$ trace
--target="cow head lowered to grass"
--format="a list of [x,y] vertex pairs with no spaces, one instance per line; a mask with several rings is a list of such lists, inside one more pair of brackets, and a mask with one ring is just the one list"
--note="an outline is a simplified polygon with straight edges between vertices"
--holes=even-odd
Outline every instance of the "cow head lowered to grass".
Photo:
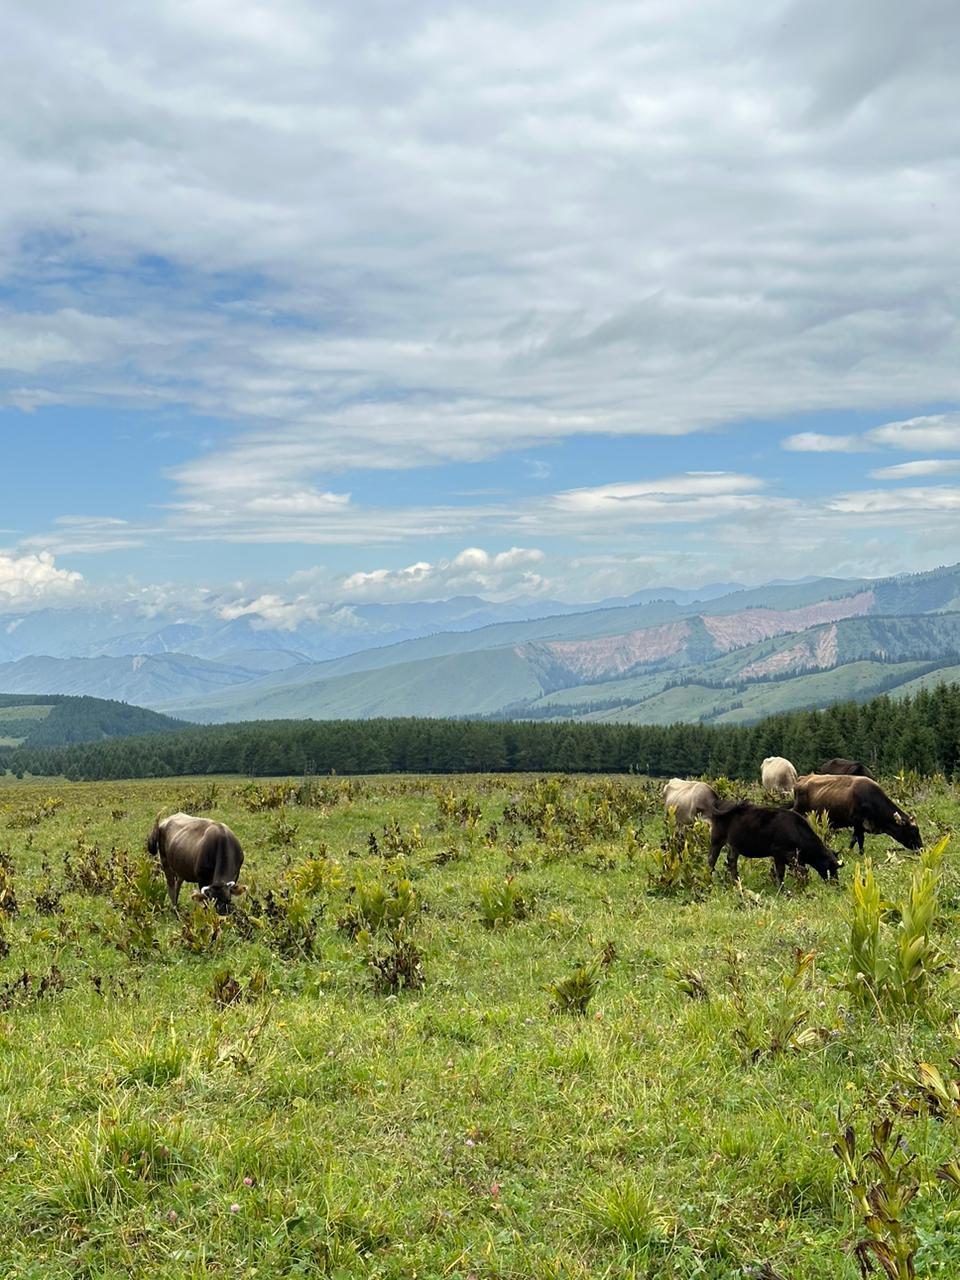
[[792,810],[756,805],[749,802],[723,804],[711,818],[711,845],[709,855],[709,866],[712,873],[721,850],[727,845],[727,864],[732,880],[738,880],[738,858],[772,857],[776,881],[782,885],[787,865],[812,867],[824,880],[836,879],[842,860],[824,843],[805,818]]
[[799,778],[796,786],[794,808],[799,813],[825,813],[832,829],[852,828],[851,846],[856,842],[863,857],[865,834],[884,834],[896,840],[907,849],[918,852],[923,846],[923,839],[915,818],[908,814],[889,798],[876,782],[866,777],[811,774]]
[[194,900],[212,904],[221,915],[229,912],[233,899],[246,891],[237,881],[245,856],[236,835],[223,823],[182,813],[176,813],[162,820],[158,818],[147,840],[148,853],[158,857],[165,876],[171,903],[176,911],[181,888],[184,882],[195,884],[199,887],[191,895]]

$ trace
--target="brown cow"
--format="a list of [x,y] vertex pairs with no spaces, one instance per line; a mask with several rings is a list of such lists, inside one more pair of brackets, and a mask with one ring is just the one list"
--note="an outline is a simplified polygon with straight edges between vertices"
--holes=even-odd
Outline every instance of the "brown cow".
[[873,775],[862,762],[850,760],[845,758],[834,758],[823,763],[817,772],[821,774],[832,775],[861,776],[873,779]]
[[232,899],[246,891],[237,882],[244,855],[236,835],[223,823],[182,813],[176,813],[162,820],[158,818],[147,840],[148,852],[158,857],[165,875],[170,899],[175,911],[183,882],[195,883],[200,887],[191,894],[193,900],[212,903],[220,915],[229,912]]
[[889,835],[910,850],[919,850],[924,844],[916,821],[896,805],[875,781],[864,777],[836,775],[809,774],[797,780],[794,808],[800,814],[815,812],[826,813],[832,828],[852,828],[851,847],[856,840],[862,857],[864,850],[864,832]]

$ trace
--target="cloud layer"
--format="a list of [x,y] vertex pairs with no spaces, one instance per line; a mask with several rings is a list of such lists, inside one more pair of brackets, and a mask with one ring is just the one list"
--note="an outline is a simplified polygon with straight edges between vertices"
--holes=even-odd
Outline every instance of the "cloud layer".
[[139,6],[125,22],[57,0],[15,12],[3,66],[9,111],[1,155],[5,176],[0,262],[19,287],[1,320],[6,402],[184,406],[238,423],[242,433],[215,455],[176,468],[178,483],[226,498],[252,487],[280,497],[349,466],[388,467],[479,457],[575,433],[675,433],[758,414],[951,398],[959,395],[957,277],[960,200],[953,174],[959,130],[953,75],[959,25],[952,5],[920,0],[908,22],[895,0],[853,0],[840,23],[824,1],[760,9],[744,0],[713,6],[618,3],[438,8],[421,0],[391,8],[240,0],[227,11],[219,0]]
[[[930,409],[960,403],[960,201],[955,70],[960,49],[960,16],[946,0],[851,0],[840,10],[824,1],[602,2],[363,5],[292,0],[164,0],[116,14],[58,0],[42,0],[12,11],[0,58],[6,93],[0,212],[0,406],[15,414],[63,409],[133,410],[147,426],[213,418],[219,429],[167,465],[164,501],[137,516],[75,506],[23,534],[5,569],[20,594],[78,590],[75,576],[48,559],[184,543],[352,548],[352,569],[330,576],[344,599],[420,598],[454,591],[602,593],[583,550],[605,555],[603,592],[658,582],[813,572],[887,572],[953,557],[954,453],[960,451],[960,413]],[[608,476],[558,479],[540,459],[519,464],[541,488],[464,499],[441,476],[549,443],[587,437],[648,442]],[[871,412],[875,428],[769,429],[783,480],[741,456],[709,473],[690,461],[659,468],[651,443],[824,410]],[[335,597],[281,582],[240,591],[221,606],[285,625]],[[832,454],[829,491],[809,497],[791,486],[787,454]],[[425,468],[441,477],[427,497],[384,497],[383,473]],[[543,560],[501,561],[515,542],[542,549]],[[886,466],[882,453],[918,455]]]

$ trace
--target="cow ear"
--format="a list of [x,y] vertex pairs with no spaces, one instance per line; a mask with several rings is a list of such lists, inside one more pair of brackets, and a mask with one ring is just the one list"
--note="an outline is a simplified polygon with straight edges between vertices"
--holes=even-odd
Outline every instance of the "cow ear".
[[239,896],[246,892],[246,887],[243,885],[235,884],[231,891],[231,896]]
[[203,902],[206,900],[202,890],[198,889],[191,893],[191,899],[198,902]]

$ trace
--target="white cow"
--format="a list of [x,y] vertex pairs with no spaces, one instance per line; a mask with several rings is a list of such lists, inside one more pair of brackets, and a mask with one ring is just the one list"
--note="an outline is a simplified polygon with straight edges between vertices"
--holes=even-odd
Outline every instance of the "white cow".
[[792,794],[796,784],[798,775],[796,769],[790,761],[783,757],[773,756],[763,760],[761,766],[761,782],[764,789],[768,791]]
[[716,792],[707,784],[701,781],[674,778],[664,785],[663,792],[665,812],[674,807],[676,814],[676,821],[679,826],[688,825],[701,816],[709,819],[716,811],[720,803],[720,799]]

